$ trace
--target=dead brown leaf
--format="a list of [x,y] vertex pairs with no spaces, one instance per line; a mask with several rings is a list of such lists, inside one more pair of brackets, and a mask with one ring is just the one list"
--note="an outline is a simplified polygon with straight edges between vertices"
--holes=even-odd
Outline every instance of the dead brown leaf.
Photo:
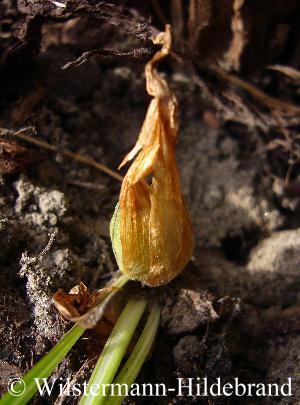
[[22,169],[27,165],[33,162],[38,160],[39,158],[38,154],[20,145],[15,142],[2,139],[0,139],[0,173],[5,174],[12,173],[18,171]]
[[87,288],[82,282],[71,289],[69,293],[67,293],[60,289],[54,294],[53,298],[53,302],[55,306],[59,312],[64,318],[68,320],[72,320],[73,318],[78,317],[85,313],[89,307],[90,303],[93,299],[88,293]]
[[118,293],[118,298],[115,296],[119,289],[111,286],[100,289],[90,293],[85,285],[81,282],[80,284],[72,288],[69,293],[67,293],[60,289],[53,296],[52,301],[59,313],[67,320],[74,322],[87,329],[91,329],[97,326],[104,334],[106,337],[107,323],[108,323],[108,329],[111,330],[111,325],[114,325],[121,311],[123,304],[123,298]]
[[57,291],[54,295],[52,299],[55,306],[62,316],[66,319],[77,323],[79,317],[83,316],[85,314],[107,296],[107,293],[112,291],[111,287],[98,290],[92,293],[89,293],[86,286],[80,281],[80,284],[75,286],[67,293],[61,289]]

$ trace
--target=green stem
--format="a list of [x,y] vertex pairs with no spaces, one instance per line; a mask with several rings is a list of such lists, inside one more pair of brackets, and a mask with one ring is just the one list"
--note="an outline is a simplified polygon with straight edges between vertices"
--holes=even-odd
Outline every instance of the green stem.
[[123,399],[130,391],[130,387],[134,382],[140,371],[150,351],[154,341],[159,324],[160,314],[160,307],[157,305],[152,309],[142,333],[132,353],[124,366],[112,384],[117,388],[118,396],[110,396],[105,403],[105,405],[118,405],[122,404]]
[[[62,338],[53,348],[50,352],[43,357],[37,364],[22,377],[22,380],[17,381],[11,385],[8,381],[8,387],[11,391],[4,394],[0,400],[0,405],[24,405],[38,392],[38,387],[35,378],[39,380],[38,381],[41,388],[44,384],[46,379],[51,375],[54,370],[64,358],[84,332],[85,328],[77,324],[75,324]],[[129,279],[128,277],[121,274],[121,275],[112,281],[108,286],[116,288],[103,297],[103,302],[99,303],[99,305],[105,305],[110,298],[116,293],[116,289],[123,287]],[[13,396],[12,388],[16,394]]]
[[87,388],[85,395],[81,398],[80,405],[99,405],[104,403],[110,385],[120,364],[135,330],[140,319],[146,307],[146,300],[142,299],[137,300],[131,300],[127,303],[120,316],[105,345],[90,379]]

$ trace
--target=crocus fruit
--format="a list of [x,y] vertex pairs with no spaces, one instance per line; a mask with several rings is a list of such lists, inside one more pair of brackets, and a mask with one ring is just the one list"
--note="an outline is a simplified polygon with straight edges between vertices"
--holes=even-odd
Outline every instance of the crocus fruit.
[[157,71],[156,67],[158,62],[169,53],[171,42],[170,26],[167,26],[165,32],[159,34],[153,39],[153,43],[163,45],[145,68],[147,91],[153,98],[150,104],[140,133],[136,145],[126,156],[120,166],[121,167],[129,161],[133,161],[122,183],[119,201],[111,221],[110,230],[113,248],[118,264],[122,272],[131,279],[139,280],[144,284],[155,287],[169,282],[185,267],[191,256],[194,248],[194,235],[190,219],[184,199],[181,193],[179,175],[175,157],[175,146],[178,128],[176,112],[177,108],[177,100],[170,90],[166,82]]

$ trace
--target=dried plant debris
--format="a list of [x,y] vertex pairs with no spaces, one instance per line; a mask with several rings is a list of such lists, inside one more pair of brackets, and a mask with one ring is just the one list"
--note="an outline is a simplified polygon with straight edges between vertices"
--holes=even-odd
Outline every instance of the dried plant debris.
[[150,48],[139,48],[128,51],[122,51],[106,49],[98,50],[96,49],[88,51],[83,53],[80,57],[73,61],[71,61],[62,66],[61,69],[65,70],[73,66],[79,66],[84,63],[91,57],[95,55],[108,56],[112,56],[131,57],[136,58],[147,55],[151,55],[152,52]]
[[[275,59],[291,39],[288,34],[298,31],[296,15],[299,10],[299,4],[295,1],[291,1],[288,5],[282,0],[275,3],[265,2],[258,7],[258,1],[250,3],[240,0],[203,0],[190,0],[188,10],[183,5],[183,1],[177,0],[171,4],[172,12],[168,14],[181,23],[173,26],[180,32],[174,37],[179,39],[178,47],[183,44],[182,40],[186,32],[189,51],[199,56],[199,62],[203,67],[207,64],[212,65],[226,66],[228,70],[255,69],[268,61]],[[276,28],[275,35],[271,35],[268,29],[274,23]],[[285,24],[280,22],[278,18],[283,15],[290,20]],[[211,47],[204,47],[208,40]],[[262,43],[267,44],[267,49],[262,47]]]
[[52,296],[52,301],[59,313],[67,320],[77,323],[85,328],[90,329],[96,327],[99,322],[102,322],[104,316],[104,324],[106,319],[115,322],[118,316],[121,312],[121,300],[114,297],[118,290],[117,288],[111,287],[106,287],[96,291],[89,293],[86,286],[81,282],[79,285],[75,286],[67,293],[60,289]]
[[55,306],[60,313],[65,319],[70,320],[83,314],[91,304],[92,304],[96,297],[88,295],[87,287],[82,283],[78,284],[80,285],[74,286],[67,294],[61,289],[55,293],[52,299]]
[[[170,21],[173,17],[176,42],[176,51],[175,60],[190,71],[192,66],[192,77],[196,84],[200,87],[206,102],[209,101],[222,121],[234,121],[253,129],[258,129],[267,134],[271,127],[277,129],[281,126],[286,127],[300,125],[300,115],[297,86],[291,88],[284,83],[285,78],[265,70],[269,65],[278,61],[284,61],[285,65],[274,70],[289,73],[289,77],[296,77],[300,64],[299,51],[292,38],[299,36],[299,27],[296,21],[296,15],[300,12],[299,3],[292,1],[287,5],[285,1],[258,3],[251,3],[238,0],[225,0],[219,1],[209,0],[201,1],[193,0],[189,1],[189,8],[183,9],[183,2],[179,0],[173,2],[171,6]],[[272,116],[274,111],[280,115],[281,124]],[[283,14],[286,18],[286,22],[281,21]],[[290,49],[289,54],[285,49]]]
[[[134,12],[131,8],[127,8],[120,5],[116,5],[105,2],[98,2],[96,5],[94,2],[73,0],[66,2],[65,7],[63,2],[43,1],[28,1],[18,0],[18,11],[27,17],[23,27],[20,31],[14,47],[9,51],[14,55],[20,51],[17,48],[23,47],[25,52],[32,51],[36,51],[41,41],[41,27],[49,18],[63,21],[80,17],[88,17],[93,21],[98,20],[99,23],[117,26],[119,31],[136,38],[145,42],[150,40],[151,35],[156,31],[150,24],[148,20],[142,16]],[[91,51],[90,49],[86,52],[96,52],[103,55],[122,55],[122,52],[117,50],[103,50],[99,49]],[[132,55],[138,55],[151,52],[151,48],[144,49],[137,47],[136,51],[132,50]],[[92,53],[87,53],[81,57],[82,64],[84,59],[86,60]],[[11,55],[6,55],[3,60],[11,58]]]
[[[37,152],[28,149],[11,140],[0,138],[0,173],[5,174],[11,173],[15,172],[20,171],[30,164],[38,162],[41,158]],[[1,134],[1,128],[0,131]]]
[[298,84],[300,81],[300,74],[299,70],[289,66],[273,65],[274,66],[269,66],[268,68],[279,72],[287,76],[293,80]]
[[224,60],[223,64],[227,70],[233,70],[240,71],[240,59],[246,43],[247,41],[247,37],[245,32],[244,23],[242,15],[242,8],[244,4],[244,0],[234,0],[233,4],[233,8],[234,14],[231,21],[232,37],[229,49],[226,52],[224,56]]
[[[190,0],[186,19],[182,0],[177,0],[171,3],[163,20],[168,21],[168,15],[174,19],[174,35],[177,45],[176,61],[180,60],[187,67],[193,65],[197,71],[196,84],[205,81],[206,91],[204,97],[209,96],[210,101],[224,120],[233,120],[251,127],[257,127],[264,131],[271,125],[278,128],[278,124],[268,112],[266,115],[264,108],[287,110],[288,115],[281,113],[285,126],[299,124],[299,110],[296,106],[281,99],[282,89],[275,90],[274,97],[262,88],[254,86],[253,79],[255,80],[258,67],[256,54],[260,55],[262,68],[273,62],[297,31],[297,27],[294,17],[299,7],[294,1],[287,7],[284,1],[277,2],[275,6],[268,3],[258,7],[239,0],[209,1]],[[94,55],[124,55],[135,57],[152,53],[150,38],[157,30],[147,17],[147,6],[140,8],[130,2],[128,7],[102,2],[95,4],[91,2],[80,2],[73,0],[66,3],[64,7],[51,1],[18,2],[20,11],[28,15],[33,25],[49,24],[49,17],[76,22],[86,20],[85,24],[89,29],[97,19],[105,26],[100,35],[106,38],[106,42],[113,37],[118,42],[123,42],[117,31],[124,30],[125,34],[137,38],[137,46],[130,49],[122,47],[116,49],[108,48],[104,41],[102,48],[81,48],[82,54],[71,60],[63,62],[61,66],[65,68],[82,64]],[[289,24],[277,24],[279,46],[272,45],[273,38],[269,36],[269,26],[273,27],[281,13],[289,20]],[[234,70],[239,74],[243,73],[244,68],[250,69],[249,58],[256,61],[252,75],[244,78],[227,74],[215,68],[224,67],[228,70]],[[202,74],[203,70],[216,72],[222,82],[215,85],[215,79],[210,75]],[[23,41],[24,46],[30,47],[30,34],[20,36],[19,41]],[[107,24],[119,28],[109,35],[105,34]],[[261,50],[261,42],[271,44],[267,52]],[[228,89],[224,92],[223,85],[231,87],[232,83],[235,87],[233,91]],[[297,68],[295,58],[297,54],[295,48],[294,66],[286,67],[292,69]],[[260,30],[254,29],[259,20]],[[248,94],[256,99],[249,100]],[[241,94],[240,90],[244,90],[247,94]],[[39,17],[35,23],[35,14]],[[257,99],[262,106],[257,106]],[[186,52],[185,43],[189,45]],[[202,71],[199,77],[199,67]],[[210,47],[205,46],[209,41]],[[284,36],[281,32],[288,32]],[[187,31],[188,37],[184,38]]]

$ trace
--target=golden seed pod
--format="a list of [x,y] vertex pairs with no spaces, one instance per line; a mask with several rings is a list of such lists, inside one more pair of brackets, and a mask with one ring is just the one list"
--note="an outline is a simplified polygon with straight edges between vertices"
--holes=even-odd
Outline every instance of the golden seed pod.
[[146,117],[136,144],[132,150],[124,159],[120,167],[135,158],[122,183],[119,201],[110,224],[110,231],[114,253],[118,264],[122,272],[132,279],[139,280],[143,283],[150,286],[157,286],[168,283],[185,267],[191,256],[194,248],[194,235],[189,215],[180,188],[179,175],[175,158],[175,145],[177,134],[177,122],[176,115],[177,101],[175,97],[170,91],[166,82],[159,74],[156,69],[157,62],[169,53],[171,42],[170,26],[166,26],[166,32],[161,33],[152,40],[156,44],[162,44],[161,50],[157,52],[145,68],[147,91],[153,98],[149,106]]

